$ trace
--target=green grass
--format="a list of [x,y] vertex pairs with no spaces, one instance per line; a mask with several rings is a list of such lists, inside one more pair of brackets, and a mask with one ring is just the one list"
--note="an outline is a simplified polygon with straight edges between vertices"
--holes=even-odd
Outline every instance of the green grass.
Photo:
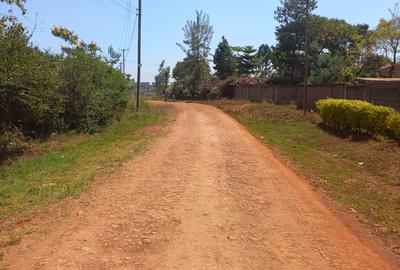
[[75,142],[70,144],[64,142],[69,139],[64,135],[59,138],[65,145],[55,150],[48,149],[41,153],[32,157],[24,157],[14,161],[6,166],[0,167],[0,219],[13,213],[30,210],[50,202],[70,196],[75,196],[87,189],[90,183],[96,176],[106,172],[108,168],[119,165],[123,161],[144,150],[148,145],[158,134],[137,132],[143,128],[158,123],[167,118],[160,112],[145,106],[141,112],[136,112],[130,105],[119,121],[115,120],[112,124],[99,133],[76,140],[72,134],[70,140]]
[[400,146],[395,142],[383,139],[364,138],[356,139],[351,136],[336,135],[322,128],[319,116],[315,114],[305,115],[293,106],[280,106],[268,104],[247,104],[236,107],[241,103],[224,101],[211,104],[226,109],[227,112],[251,130],[254,134],[268,145],[278,152],[289,158],[295,169],[315,186],[325,191],[332,197],[348,207],[366,215],[373,224],[379,224],[382,233],[398,238],[400,234]]

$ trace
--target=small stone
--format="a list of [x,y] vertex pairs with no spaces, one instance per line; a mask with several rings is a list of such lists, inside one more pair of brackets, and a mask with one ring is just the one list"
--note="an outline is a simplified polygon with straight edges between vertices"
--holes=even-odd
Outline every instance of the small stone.
[[237,240],[238,238],[234,236],[229,235],[228,238],[230,240]]
[[82,210],[81,210],[78,212],[78,216],[82,216],[86,213]]
[[143,241],[142,242],[146,244],[148,244],[152,243],[151,239],[145,238],[141,240]]

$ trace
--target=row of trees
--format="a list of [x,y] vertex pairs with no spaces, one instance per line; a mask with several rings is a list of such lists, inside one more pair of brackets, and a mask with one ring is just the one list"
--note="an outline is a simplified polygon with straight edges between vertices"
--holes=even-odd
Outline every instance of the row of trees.
[[[66,41],[66,46],[62,46],[62,53],[56,54],[42,50],[32,44],[30,40],[32,34],[27,32],[24,26],[10,13],[1,17],[0,22],[0,153],[0,159],[23,149],[28,138],[41,138],[55,133],[73,130],[84,132],[93,132],[106,125],[115,117],[125,109],[128,99],[129,82],[121,72],[113,67],[120,56],[110,47],[108,56],[103,56],[100,49],[95,43],[87,43],[82,40],[74,32],[62,27],[56,27],[52,29],[53,35]],[[0,0],[4,4],[16,4],[24,12],[24,1]]]
[[[374,77],[379,76],[380,68],[391,63],[391,71],[388,76],[398,76],[395,71],[400,45],[400,27],[399,4],[390,12],[391,16],[389,20],[382,19],[376,28],[372,29],[366,24],[352,25],[343,20],[337,19],[332,19],[312,14],[309,18],[308,26],[310,34],[309,54],[310,66],[310,81],[315,84],[332,83],[353,83],[357,77],[363,76]],[[277,44],[275,46],[261,45],[258,51],[253,47],[249,46],[241,47],[231,47],[224,36],[221,41],[214,56],[214,62],[217,76],[223,80],[231,76],[252,76],[265,77],[272,81],[280,83],[299,83],[303,81],[304,75],[305,43],[305,27],[307,14],[312,13],[317,7],[317,0],[281,0],[281,4],[274,13],[279,25],[276,29]]]
[[164,78],[164,83],[158,89],[166,96],[171,95],[178,98],[204,98],[217,95],[210,81],[214,78],[225,80],[232,77],[257,77],[267,79],[271,82],[278,83],[296,84],[304,81],[305,51],[305,34],[306,16],[308,16],[309,44],[309,82],[315,84],[338,83],[354,83],[357,77],[378,77],[382,67],[390,65],[388,76],[398,76],[396,67],[400,46],[400,11],[398,3],[391,11],[389,19],[381,19],[377,27],[373,30],[366,24],[352,25],[344,20],[327,18],[312,13],[317,7],[317,0],[281,0],[281,4],[275,12],[275,18],[279,24],[276,30],[276,43],[273,47],[263,43],[258,49],[251,45],[240,47],[230,45],[227,39],[223,36],[213,56],[215,73],[213,76],[209,65],[210,45],[213,34],[213,28],[210,24],[208,15],[201,12],[196,12],[196,20],[188,21],[184,29],[184,39],[183,44],[177,44],[185,52],[186,57],[177,63],[172,72],[174,82],[168,90],[169,68],[167,77],[163,65],[160,70],[160,75],[156,79]]

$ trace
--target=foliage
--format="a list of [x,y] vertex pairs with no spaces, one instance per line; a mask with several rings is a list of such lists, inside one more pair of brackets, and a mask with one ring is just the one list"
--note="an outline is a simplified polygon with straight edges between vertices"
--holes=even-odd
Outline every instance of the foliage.
[[197,61],[201,59],[207,59],[210,51],[210,44],[214,33],[212,24],[210,24],[209,15],[205,14],[201,11],[196,11],[196,19],[193,21],[188,21],[183,29],[184,35],[183,45],[178,43],[177,44],[183,51],[187,56],[196,59]]
[[393,72],[397,61],[398,54],[400,50],[400,22],[399,7],[397,3],[394,10],[391,12],[392,18],[389,20],[381,19],[377,27],[374,32],[374,36],[376,40],[376,47],[377,51],[382,53],[388,58],[392,58],[391,63],[392,67],[390,76]]
[[236,66],[235,59],[231,48],[226,38],[223,35],[222,39],[217,48],[214,55],[214,69],[216,70],[216,74],[220,79],[224,80],[234,75],[235,74]]
[[257,53],[258,57],[258,65],[259,63],[257,74],[258,72],[261,77],[266,77],[270,75],[271,75],[273,68],[273,61],[274,55],[272,49],[266,44],[261,44],[259,48]]
[[78,35],[72,31],[64,27],[57,27],[57,26],[52,28],[52,34],[56,37],[58,37],[62,39],[67,42],[70,46],[71,47],[68,47],[62,46],[62,50],[67,54],[73,53],[76,50],[82,50],[88,53],[95,55],[100,49],[95,42],[87,43],[80,39]]
[[322,84],[341,83],[345,82],[344,74],[342,73],[349,64],[344,56],[328,54],[322,54],[317,57],[316,61],[312,64],[312,70],[309,78],[311,83],[316,84]]
[[[394,36],[390,39],[383,27],[374,31],[370,30],[368,25],[364,24],[352,25],[343,20],[328,18],[311,14],[309,18],[310,46],[309,52],[311,69],[310,73],[311,81],[318,83],[353,83],[357,77],[364,76],[378,77],[380,68],[387,63],[387,58],[390,53],[380,57],[377,53],[376,48],[377,44],[381,44],[382,40],[395,42]],[[303,81],[304,73],[304,52],[305,32],[306,0],[283,0],[275,13],[275,17],[279,24],[276,30],[277,45],[271,48],[272,52],[271,60],[274,68],[271,76],[276,81],[282,83],[299,83]],[[317,1],[309,1],[309,13],[316,8]],[[391,12],[393,18],[397,18],[398,8]],[[392,26],[397,19],[392,19]]]
[[113,66],[120,62],[121,57],[121,53],[118,52],[114,50],[113,46],[110,45],[108,49],[108,57],[105,57],[105,61],[109,63],[112,67]]
[[257,50],[252,46],[245,46],[243,47],[234,47],[233,49],[235,53],[235,56],[237,60],[237,74],[241,76],[248,76],[255,75],[260,65],[259,56],[258,58]]
[[64,98],[59,89],[60,77],[58,72],[60,65],[59,59],[55,56],[49,54],[27,44],[29,38],[25,31],[24,27],[16,21],[12,21],[0,30],[0,97],[1,101],[0,108],[0,131],[6,130],[13,125],[26,134],[32,137],[44,136],[48,135],[62,127],[62,120],[60,116],[64,109]]
[[21,153],[27,149],[29,145],[21,131],[15,128],[13,129],[15,130],[9,130],[3,131],[0,135],[0,162],[6,159],[7,157]]
[[276,30],[277,45],[274,50],[277,58],[276,65],[277,73],[281,82],[285,82],[298,83],[303,81],[304,71],[303,73],[305,29],[305,20],[307,13],[311,13],[317,6],[316,0],[281,0],[281,6],[278,7],[275,13],[275,19],[278,21],[279,25]]
[[398,123],[397,118],[399,114],[394,109],[387,107],[374,105],[365,101],[355,100],[327,99],[317,101],[317,108],[325,125],[337,129],[360,133],[366,133],[372,135],[385,135],[388,133],[395,133],[399,130],[391,130],[391,128],[396,128]]
[[155,76],[155,86],[156,92],[159,97],[163,97],[166,101],[168,97],[168,93],[167,91],[169,83],[170,75],[170,67],[165,67],[165,61],[163,60],[159,67],[158,73],[159,74]]
[[66,103],[63,117],[68,127],[66,128],[86,132],[94,132],[108,124],[114,116],[122,112],[126,106],[128,98],[129,82],[122,73],[111,67],[106,63],[102,62],[100,58],[91,54],[87,54],[80,50],[76,50],[63,59],[63,66],[60,70],[60,74],[63,79],[60,87],[61,91],[66,98]]
[[27,14],[26,13],[26,9],[25,6],[26,0],[0,0],[0,3],[5,3],[9,5],[14,5],[14,4],[19,7],[23,15]]
[[183,45],[176,43],[185,53],[186,57],[182,62],[178,62],[176,67],[174,69],[175,89],[179,89],[179,91],[188,90],[192,99],[196,99],[199,95],[201,85],[209,81],[211,77],[210,70],[207,59],[210,51],[210,45],[213,34],[213,27],[210,23],[209,16],[200,11],[196,11],[196,19],[193,21],[188,21],[183,29],[184,31],[184,38]]
[[391,115],[388,120],[388,129],[389,135],[398,140],[400,140],[400,113],[395,113]]
[[281,6],[278,7],[275,13],[275,17],[278,22],[282,25],[286,25],[290,23],[295,22],[303,21],[308,13],[310,13],[317,8],[317,0],[281,0]]
[[53,33],[67,41],[71,46],[64,49],[62,55],[51,54],[47,51],[43,51],[30,43],[31,35],[28,35],[23,25],[11,16],[2,20],[0,31],[0,129],[1,139],[0,148],[7,149],[8,154],[15,154],[24,148],[23,138],[43,138],[55,133],[73,130],[88,132],[93,132],[106,125],[115,117],[123,111],[126,105],[128,96],[128,83],[123,74],[113,68],[111,64],[98,54],[99,48],[93,43],[88,44],[79,39],[77,35],[65,28],[59,27],[53,29]]
[[204,83],[208,83],[211,79],[211,73],[210,68],[206,60],[202,59],[198,62],[194,59],[190,57],[186,57],[183,61],[177,63],[173,70],[172,75],[175,80],[172,89],[172,93],[176,98],[181,99],[195,99],[201,96],[201,87]]

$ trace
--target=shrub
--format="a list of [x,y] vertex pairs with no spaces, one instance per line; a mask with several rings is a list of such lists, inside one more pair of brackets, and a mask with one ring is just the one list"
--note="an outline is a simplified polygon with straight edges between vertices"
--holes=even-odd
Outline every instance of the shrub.
[[87,132],[94,132],[99,128],[107,125],[114,116],[120,113],[125,109],[128,99],[129,82],[122,73],[109,66],[107,63],[101,61],[97,56],[89,54],[79,49],[77,49],[67,56],[63,61],[63,65],[60,72],[64,82],[60,85],[61,91],[65,96],[66,100],[65,110],[63,116],[67,125],[68,129],[70,129]]
[[220,88],[216,86],[212,86],[209,93],[208,94],[207,99],[212,100],[217,100],[221,98],[221,92]]
[[398,124],[398,114],[394,109],[387,107],[374,105],[365,101],[355,100],[329,99],[325,99],[317,102],[317,108],[322,119],[325,125],[333,128],[351,132],[364,133],[372,135],[386,135],[389,133],[397,134],[396,128]]
[[29,145],[26,140],[21,131],[17,129],[13,129],[15,130],[9,130],[1,132],[0,137],[0,162],[1,162],[7,158],[7,157],[21,153],[27,149]]
[[396,113],[392,115],[391,115],[388,120],[388,132],[390,136],[396,139],[400,140],[400,113]]
[[62,123],[61,114],[64,110],[63,97],[59,91],[60,78],[58,73],[59,63],[58,58],[29,45],[29,38],[25,32],[24,28],[17,22],[10,22],[4,27],[0,29],[0,98],[1,102],[0,107],[0,129],[4,130],[11,126],[17,126],[23,133],[33,137],[47,136],[59,128]]
[[3,160],[6,155],[16,154],[22,151],[26,145],[26,138],[44,138],[54,133],[72,130],[87,132],[94,132],[108,124],[115,117],[124,111],[127,104],[129,93],[129,82],[122,73],[116,70],[112,63],[97,53],[99,50],[94,43],[88,44],[81,42],[76,46],[69,48],[63,48],[63,54],[55,54],[41,50],[30,43],[30,38],[23,25],[13,18],[6,20],[0,20],[0,147],[0,155]]

